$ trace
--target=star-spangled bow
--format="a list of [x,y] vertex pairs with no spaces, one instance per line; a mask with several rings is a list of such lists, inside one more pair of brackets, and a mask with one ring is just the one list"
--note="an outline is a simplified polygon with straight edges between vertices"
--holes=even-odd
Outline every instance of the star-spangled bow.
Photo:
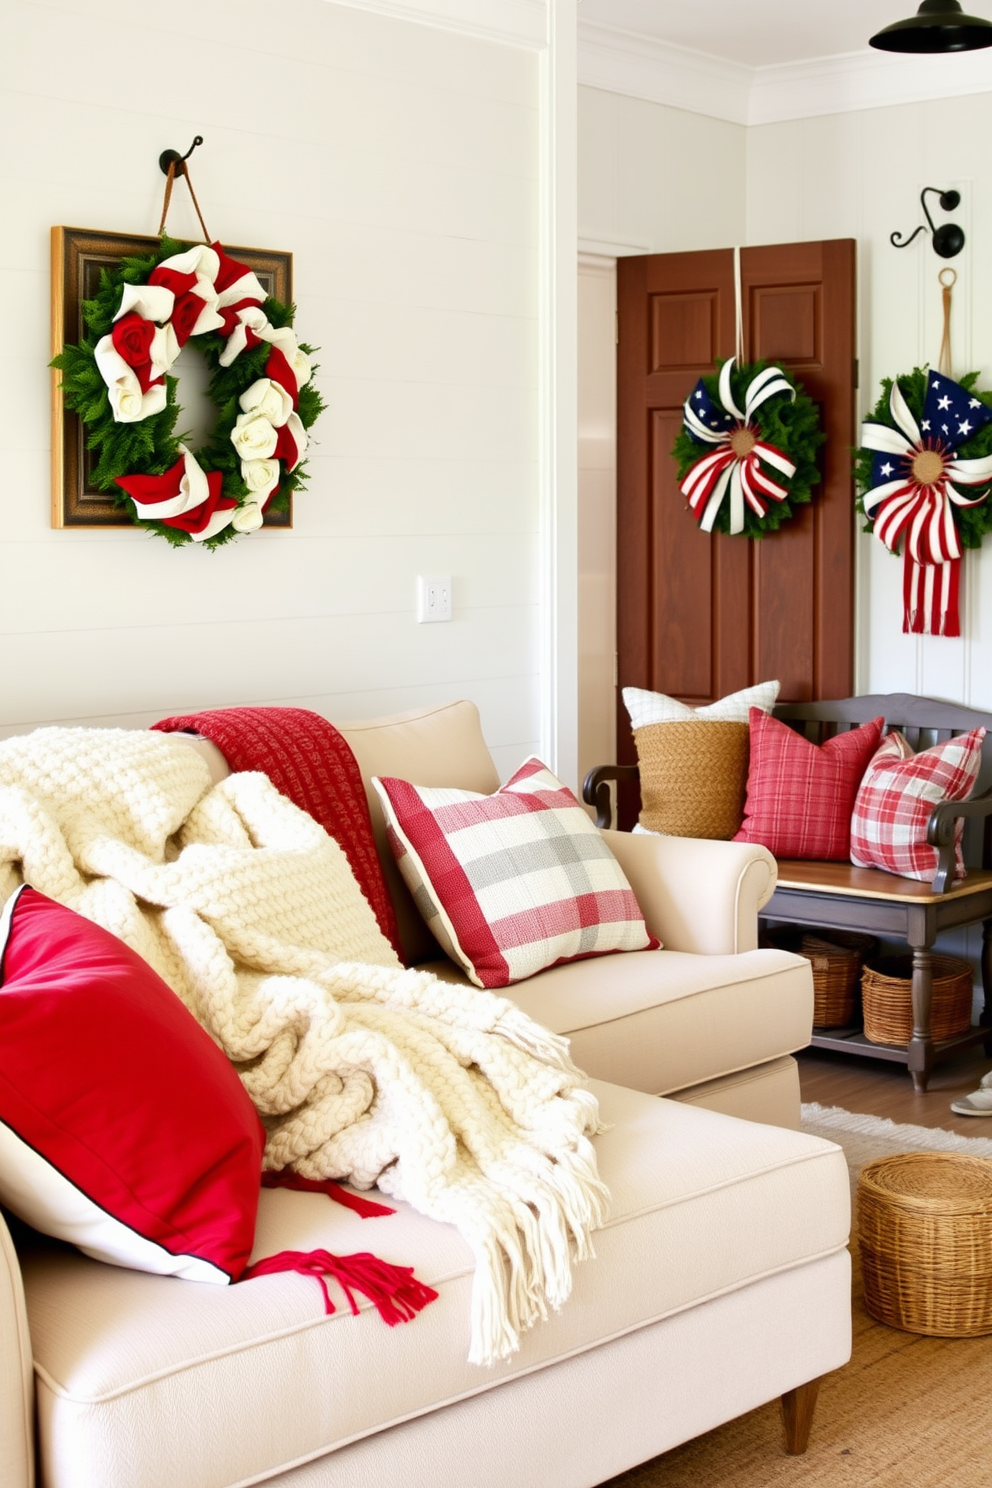
[[719,375],[719,405],[710,398],[701,379],[684,405],[684,427],[694,440],[717,447],[694,463],[679,486],[703,531],[711,532],[723,501],[730,493],[729,532],[736,535],[744,530],[745,503],[761,518],[768,512],[767,500],[783,501],[788,495],[787,488],[772,479],[762,467],[763,462],[789,480],[797,468],[781,450],[763,440],[753,416],[769,398],[784,392],[794,401],[796,392],[778,367],[769,367],[757,374],[746,387],[743,412],[736,404],[730,383],[735,358],[724,362]]
[[992,482],[992,456],[960,460],[955,452],[992,420],[992,409],[951,378],[929,371],[923,412],[917,424],[895,379],[892,384],[888,405],[895,428],[870,419],[862,427],[862,445],[873,452],[872,484],[863,499],[865,514],[873,523],[874,535],[893,553],[904,543],[904,632],[960,635],[959,605],[961,544],[954,513],[956,508],[979,505],[988,498],[988,489],[971,498],[957,488],[987,486]]

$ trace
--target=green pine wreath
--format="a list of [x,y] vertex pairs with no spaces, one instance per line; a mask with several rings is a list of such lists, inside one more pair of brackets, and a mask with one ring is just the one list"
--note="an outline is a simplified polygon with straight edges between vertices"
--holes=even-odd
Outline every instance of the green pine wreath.
[[[80,415],[88,448],[97,454],[91,479],[134,524],[180,547],[192,542],[213,549],[260,525],[263,512],[287,512],[292,493],[306,485],[307,475],[302,456],[310,429],[326,405],[311,380],[315,348],[296,340],[292,330],[295,307],[266,296],[249,268],[227,257],[220,245],[193,245],[164,236],[154,254],[123,258],[115,269],[102,271],[97,294],[81,306],[86,335],[78,344],[67,344],[51,363],[60,373],[65,406]],[[156,346],[156,339],[168,345],[194,343],[206,359],[210,376],[207,396],[216,410],[216,427],[196,451],[188,449],[189,435],[176,431],[182,410],[177,400],[178,379],[168,374],[168,363],[144,363],[145,343]],[[189,529],[203,518],[203,506],[157,521],[151,497],[140,514],[135,498],[119,483],[124,479],[157,490],[163,485],[143,478],[167,477],[189,454],[208,480],[212,515],[203,535]],[[123,311],[122,298],[147,292],[152,278],[159,280],[157,305],[169,303],[161,288],[173,285],[173,310],[163,318]],[[111,387],[100,367],[122,355],[127,364],[115,392],[120,410],[138,395],[150,411],[139,417],[116,417]],[[294,408],[279,427],[258,422],[270,405],[285,413],[287,398]],[[197,276],[166,264],[192,256],[206,268]],[[272,476],[261,464],[278,467],[278,487],[265,491],[248,483]],[[256,441],[246,459],[231,437]],[[270,455],[257,454],[271,443],[270,426],[278,442]],[[212,280],[208,269],[219,256],[219,269]],[[208,329],[192,330],[194,317]]]
[[[720,375],[727,363],[718,361],[716,373],[702,375],[686,402],[686,410],[701,389],[721,417],[732,420],[727,429],[747,428],[763,444],[771,447],[795,466],[793,475],[785,477],[775,471],[775,482],[785,489],[784,499],[767,499],[765,513],[761,516],[745,502],[743,531],[738,534],[758,539],[777,529],[794,515],[797,507],[811,501],[812,489],[821,479],[816,456],[826,437],[821,429],[817,406],[792,376],[777,365],[761,361],[738,365],[731,358],[730,387],[737,409],[746,410],[748,389],[762,373],[774,371],[790,390],[773,394],[745,421],[730,415],[721,398]],[[676,461],[679,484],[682,488],[694,466],[706,458],[712,447],[689,433],[688,411],[671,450]],[[728,533],[732,530],[728,500],[721,502],[711,530]]]

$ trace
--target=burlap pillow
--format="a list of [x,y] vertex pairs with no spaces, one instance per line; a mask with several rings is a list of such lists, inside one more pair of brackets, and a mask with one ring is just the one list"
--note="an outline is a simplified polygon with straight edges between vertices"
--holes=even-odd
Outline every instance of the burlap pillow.
[[633,730],[639,763],[642,807],[639,822],[644,829],[677,836],[730,840],[741,826],[745,807],[749,751],[749,724],[701,718],[652,724]]

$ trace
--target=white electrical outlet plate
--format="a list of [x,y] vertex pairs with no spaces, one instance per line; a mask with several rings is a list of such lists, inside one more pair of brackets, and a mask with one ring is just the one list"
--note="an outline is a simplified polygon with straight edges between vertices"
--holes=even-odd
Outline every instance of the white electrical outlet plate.
[[420,575],[417,579],[417,619],[419,623],[450,621],[452,617],[452,580],[450,575],[438,576],[428,576]]

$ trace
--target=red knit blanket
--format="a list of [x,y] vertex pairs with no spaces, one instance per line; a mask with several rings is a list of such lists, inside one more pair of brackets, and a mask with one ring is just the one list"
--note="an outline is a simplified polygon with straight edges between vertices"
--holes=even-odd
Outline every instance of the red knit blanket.
[[277,790],[314,818],[338,842],[385,936],[402,956],[395,916],[375,846],[369,808],[358,766],[350,746],[334,726],[313,711],[288,707],[242,707],[206,711],[159,720],[153,727],[162,732],[193,731],[217,744],[232,771],[262,771]]

